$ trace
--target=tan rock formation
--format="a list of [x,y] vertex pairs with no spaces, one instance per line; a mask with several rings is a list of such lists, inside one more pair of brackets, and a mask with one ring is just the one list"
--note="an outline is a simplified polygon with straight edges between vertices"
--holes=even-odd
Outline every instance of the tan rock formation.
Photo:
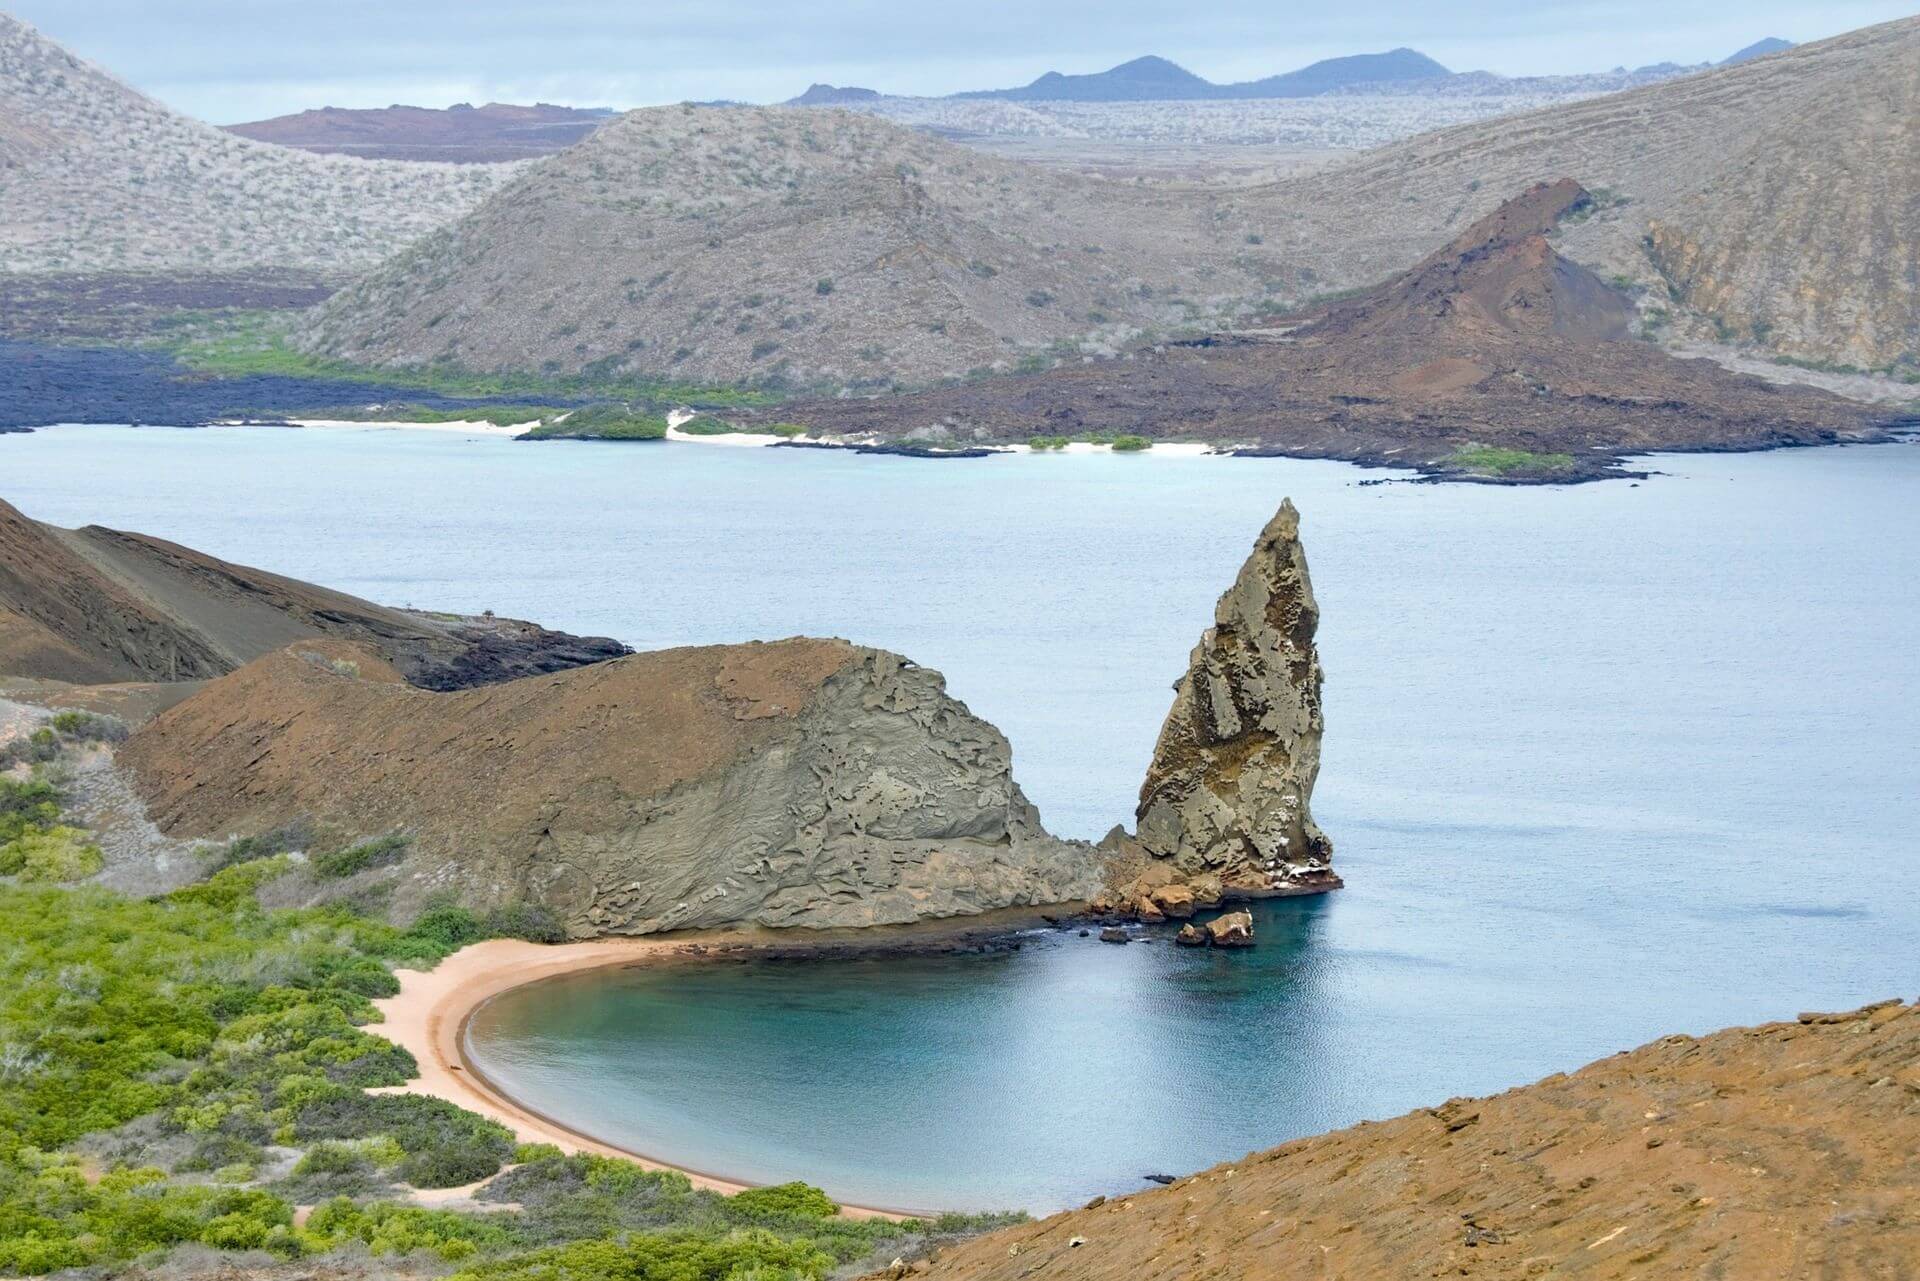
[[1331,843],[1312,820],[1308,802],[1318,769],[1322,728],[1321,669],[1313,641],[1319,616],[1298,534],[1299,514],[1288,499],[1262,533],[1232,587],[1218,601],[1214,625],[1204,633],[1179,684],[1140,795],[1136,859],[1119,896],[1137,911],[1175,881],[1188,886],[1189,902],[1324,891],[1340,884],[1330,869]]
[[404,863],[380,872],[401,915],[446,890],[478,909],[529,900],[548,906],[575,937],[732,925],[855,927],[1084,900],[1100,887],[1099,861],[1088,847],[1051,838],[1011,776],[1007,739],[946,694],[942,676],[894,655],[836,640],[801,640],[659,651],[469,690],[438,694],[408,685],[369,647],[325,638],[283,649],[216,681],[138,731],[120,752],[162,830],[207,838],[254,833],[301,819],[360,837],[404,829],[415,839]]

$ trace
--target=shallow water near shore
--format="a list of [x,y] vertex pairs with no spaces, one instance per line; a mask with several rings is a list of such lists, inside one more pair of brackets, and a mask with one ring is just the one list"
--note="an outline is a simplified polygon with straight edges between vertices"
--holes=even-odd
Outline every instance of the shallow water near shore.
[[394,604],[515,615],[648,647],[825,632],[897,649],[946,673],[951,691],[1009,734],[1017,775],[1056,832],[1091,837],[1127,819],[1175,678],[1221,592],[1282,496],[1296,499],[1322,610],[1328,737],[1315,809],[1350,888],[1328,898],[1261,905],[1256,950],[1231,956],[1043,934],[1009,955],[711,966],[584,975],[496,999],[473,1024],[475,1061],[523,1101],[583,1131],[697,1168],[748,1179],[808,1178],[846,1200],[887,1206],[1050,1209],[1338,1125],[1527,1081],[1657,1037],[1914,993],[1920,982],[1920,664],[1920,449],[1906,445],[1651,460],[1666,476],[1559,489],[1359,484],[1382,473],[1288,460],[1012,457],[944,462],[676,445],[523,444],[444,433],[64,428],[0,439],[0,495],[40,519],[127,527]]

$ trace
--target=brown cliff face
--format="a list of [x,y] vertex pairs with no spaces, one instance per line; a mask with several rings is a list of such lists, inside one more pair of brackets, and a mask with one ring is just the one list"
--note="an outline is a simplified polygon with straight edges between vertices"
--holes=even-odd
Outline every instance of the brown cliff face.
[[1318,892],[1340,884],[1330,870],[1331,844],[1311,818],[1310,799],[1319,764],[1323,719],[1321,700],[1322,673],[1314,642],[1319,616],[1299,535],[1299,513],[1287,499],[1261,534],[1235,581],[1218,602],[1213,625],[1203,634],[1179,683],[1140,794],[1138,844],[1150,861],[1136,875],[1134,900],[1172,881],[1197,885],[1204,899]]
[[301,821],[351,839],[404,830],[413,840],[404,862],[348,889],[385,891],[402,917],[444,891],[480,909],[527,901],[546,906],[574,937],[746,924],[831,928],[903,923],[1011,907],[1085,901],[1100,885],[1092,850],[1050,837],[1013,779],[1007,739],[946,694],[940,674],[842,640],[795,640],[666,650],[445,694],[411,687],[370,648],[332,639],[295,643],[212,683],[138,730],[119,751],[156,825],[173,836],[209,838],[254,834]]
[[1920,1007],[1893,1002],[1844,1015],[1803,1015],[1799,1022],[1669,1038],[1491,1098],[1453,1100],[1394,1119],[1286,1144],[1154,1189],[979,1238],[910,1268],[914,1281],[1305,1281],[1461,1277],[1498,1281],[1561,1277],[1600,1281],[1817,1277],[1837,1280],[1910,1277],[1920,1242]]

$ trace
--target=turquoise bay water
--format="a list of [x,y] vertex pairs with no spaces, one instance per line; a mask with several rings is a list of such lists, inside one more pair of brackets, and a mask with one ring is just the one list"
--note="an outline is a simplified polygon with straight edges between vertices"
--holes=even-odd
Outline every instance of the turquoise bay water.
[[948,674],[950,689],[1010,735],[1018,776],[1055,831],[1092,837],[1128,817],[1170,690],[1211,607],[1282,495],[1296,499],[1322,608],[1329,731],[1315,808],[1350,888],[1326,899],[1261,906],[1257,950],[1221,956],[1047,934],[1007,956],[749,965],[589,976],[502,998],[475,1020],[476,1059],[532,1104],[594,1134],[696,1167],[753,1179],[809,1178],[848,1200],[911,1207],[1056,1207],[1329,1127],[1523,1082],[1659,1036],[1920,992],[1920,675],[1912,655],[1920,608],[1920,451],[1912,445],[1653,460],[1666,474],[1643,483],[1528,490],[1357,484],[1379,473],[1281,459],[1007,458],[952,463],[694,446],[532,445],[432,433],[66,428],[0,439],[0,495],[41,519],[130,527],[392,603],[514,614],[647,647],[825,632],[897,649]]

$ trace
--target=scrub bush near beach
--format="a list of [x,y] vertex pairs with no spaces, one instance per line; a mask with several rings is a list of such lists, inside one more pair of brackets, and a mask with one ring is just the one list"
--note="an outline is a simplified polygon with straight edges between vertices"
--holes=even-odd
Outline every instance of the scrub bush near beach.
[[[509,920],[444,904],[403,929],[336,907],[265,910],[257,891],[297,866],[285,831],[223,854],[207,879],[161,896],[136,900],[99,888],[0,883],[0,1154],[0,1275],[38,1275],[77,1267],[107,1272],[181,1248],[177,1270],[212,1267],[204,1251],[264,1251],[289,1259],[352,1251],[384,1257],[426,1257],[474,1278],[596,1281],[600,1278],[818,1278],[859,1262],[879,1266],[930,1241],[999,1225],[993,1217],[902,1223],[846,1220],[820,1190],[794,1183],[726,1197],[630,1162],[521,1145],[498,1123],[427,1095],[368,1093],[409,1080],[417,1068],[408,1052],[364,1029],[379,1017],[371,999],[397,992],[396,965],[426,967],[505,923],[533,932],[552,923],[536,912]],[[30,835],[62,830],[59,790],[47,783],[0,780],[0,823]],[[459,1187],[495,1176],[476,1195],[500,1208],[480,1213],[406,1203],[413,1188]],[[296,1205],[318,1207],[295,1227]]]

